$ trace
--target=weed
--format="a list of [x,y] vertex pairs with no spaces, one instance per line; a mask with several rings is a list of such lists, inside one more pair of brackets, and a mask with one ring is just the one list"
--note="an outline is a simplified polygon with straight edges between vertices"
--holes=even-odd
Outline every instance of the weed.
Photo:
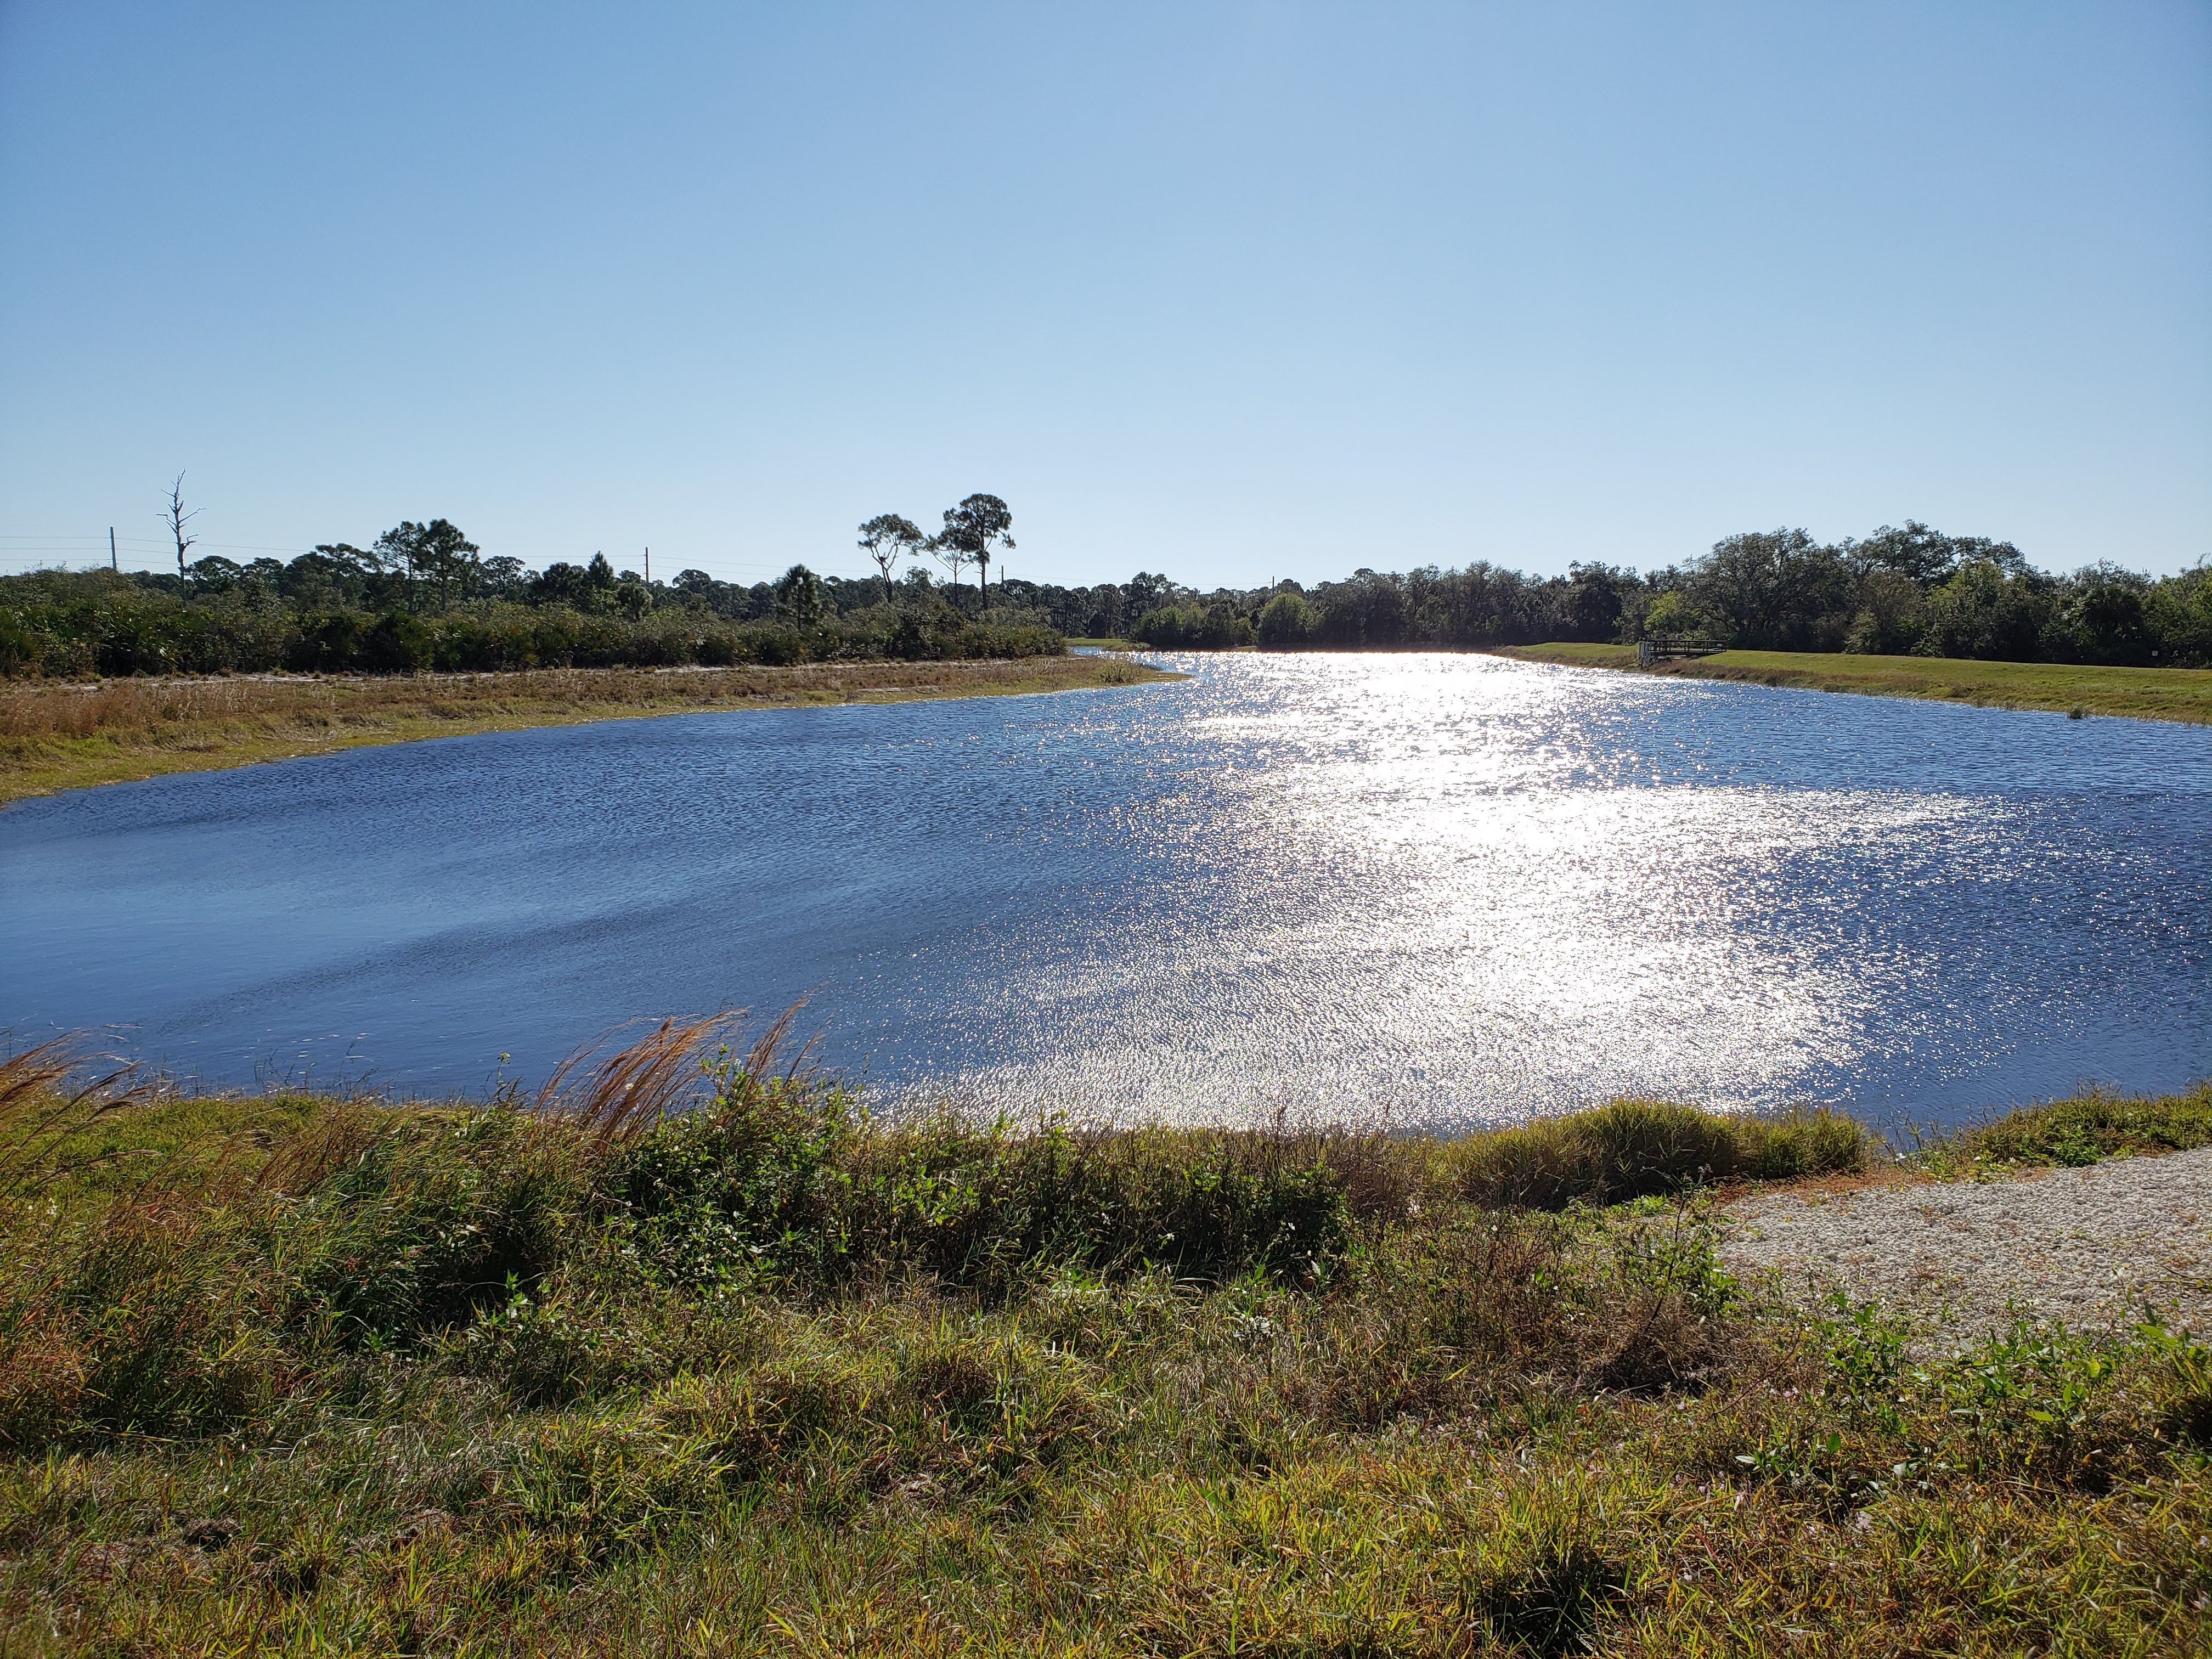
[[[2022,1323],[1953,1362],[1916,1364],[1881,1309],[1838,1302],[1808,1321],[1721,1271],[1706,1183],[1850,1166],[1863,1142],[1841,1119],[1746,1121],[1640,1103],[1459,1146],[1285,1128],[1106,1132],[937,1119],[880,1122],[775,1039],[741,1048],[728,1021],[664,1025],[616,1054],[584,1057],[534,1102],[417,1108],[341,1101],[99,1103],[49,1069],[38,1103],[0,1121],[0,1158],[33,1173],[0,1218],[0,1651],[324,1652],[1514,1653],[1744,1651],[2201,1651],[2212,1634],[2212,1355],[2163,1321],[2094,1340]],[[2069,1120],[2095,1145],[2188,1133],[2190,1107],[2094,1101]],[[2033,1123],[1984,1135],[1983,1146],[2046,1145]]]

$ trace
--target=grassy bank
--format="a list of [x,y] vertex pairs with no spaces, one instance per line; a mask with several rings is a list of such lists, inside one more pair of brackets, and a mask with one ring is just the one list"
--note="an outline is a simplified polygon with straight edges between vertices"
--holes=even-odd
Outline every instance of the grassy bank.
[[2202,1650],[2211,1589],[2212,1353],[2160,1328],[2106,1342],[2016,1332],[1954,1365],[1913,1367],[1876,1314],[1784,1315],[1717,1270],[1700,1183],[1846,1170],[1867,1155],[1850,1125],[1820,1115],[1755,1126],[1633,1103],[1534,1130],[1447,1143],[1343,1133],[1033,1131],[866,1121],[833,1085],[779,1065],[769,1044],[736,1057],[712,1025],[668,1031],[540,1100],[420,1109],[302,1098],[58,1106],[52,1067],[20,1058],[1,1079],[0,1651],[42,1652],[1227,1654],[2154,1653]]
[[1555,643],[1499,649],[1497,653],[1525,660],[1825,690],[1961,702],[1980,706],[2212,724],[2212,670],[2072,665],[1900,656],[1729,651],[1703,659],[1664,663],[1638,672],[1635,647]]
[[2181,1095],[2160,1097],[2129,1097],[2094,1092],[2061,1102],[2021,1109],[1987,1123],[1967,1127],[1916,1152],[1909,1161],[1921,1169],[1946,1179],[1969,1178],[1989,1170],[2084,1166],[2112,1158],[2161,1154],[2212,1144],[2212,1083],[2204,1083]]
[[1010,661],[840,663],[789,667],[552,670],[501,674],[322,678],[238,678],[197,681],[116,680],[90,684],[47,682],[0,683],[0,801],[178,771],[216,769],[368,744],[661,714],[1029,693],[1133,683],[1174,677],[1123,661],[1081,657],[1037,657]]

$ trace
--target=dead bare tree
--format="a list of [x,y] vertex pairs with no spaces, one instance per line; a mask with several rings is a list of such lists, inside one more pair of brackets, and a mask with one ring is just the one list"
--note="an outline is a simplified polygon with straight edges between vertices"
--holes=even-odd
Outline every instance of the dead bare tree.
[[198,539],[185,533],[185,526],[191,518],[198,516],[198,511],[185,512],[181,492],[182,479],[185,475],[181,471],[173,482],[164,520],[174,539],[179,576],[186,574],[185,552]]

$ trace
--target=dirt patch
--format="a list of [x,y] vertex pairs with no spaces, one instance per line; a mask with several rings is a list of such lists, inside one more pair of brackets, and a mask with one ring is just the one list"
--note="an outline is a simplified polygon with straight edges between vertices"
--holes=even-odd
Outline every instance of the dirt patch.
[[1838,1287],[1856,1300],[1875,1300],[1911,1319],[1927,1351],[1953,1351],[2021,1315],[2076,1328],[2108,1328],[2139,1320],[2147,1303],[2200,1331],[2212,1325],[2212,1147],[2161,1157],[2128,1158],[1994,1181],[1905,1184],[1751,1195],[1729,1202],[1723,1259],[1739,1275],[1770,1275],[1784,1293],[1815,1299]]

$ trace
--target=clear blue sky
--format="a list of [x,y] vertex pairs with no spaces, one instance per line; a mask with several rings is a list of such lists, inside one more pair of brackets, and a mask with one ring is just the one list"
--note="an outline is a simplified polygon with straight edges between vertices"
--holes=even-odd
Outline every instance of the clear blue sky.
[[1911,518],[2006,538],[2053,569],[2106,557],[2163,573],[2212,553],[2212,5],[2200,0],[2059,3],[1422,4],[191,5],[0,0],[0,568],[90,551],[112,523],[153,562],[158,497],[181,467],[206,551],[365,541],[401,518],[452,517],[490,553],[684,567],[750,580],[797,561],[858,574],[853,526],[883,510],[924,522],[971,490],[1003,495],[1016,513],[1016,575],[1087,582],[1160,568],[1200,586],[1484,558],[1547,573],[1577,559],[1671,563],[1735,530],[1800,524],[1832,538]]

